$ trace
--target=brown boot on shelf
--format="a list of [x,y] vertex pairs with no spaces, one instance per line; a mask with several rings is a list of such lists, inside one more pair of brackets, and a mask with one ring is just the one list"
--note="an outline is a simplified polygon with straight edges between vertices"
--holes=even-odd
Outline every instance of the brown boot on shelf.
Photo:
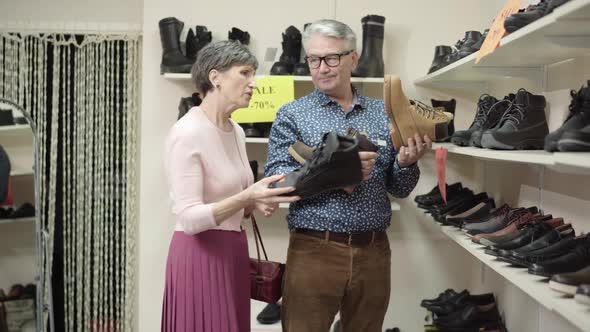
[[397,150],[402,146],[407,145],[407,139],[413,137],[416,133],[422,136],[427,135],[434,141],[441,141],[447,138],[448,134],[448,128],[447,124],[450,120],[447,116],[429,106],[419,102],[408,99],[403,92],[401,81],[398,76],[386,75],[384,79],[384,99],[385,109],[390,120],[391,134],[395,149]]

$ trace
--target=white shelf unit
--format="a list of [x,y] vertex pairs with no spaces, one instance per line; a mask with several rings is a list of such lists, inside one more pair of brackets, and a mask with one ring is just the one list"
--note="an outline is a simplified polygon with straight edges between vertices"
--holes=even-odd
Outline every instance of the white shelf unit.
[[415,85],[433,88],[445,88],[480,91],[486,87],[485,83],[490,80],[514,77],[526,77],[539,81],[543,81],[543,67],[548,65],[584,55],[590,52],[590,0],[572,0],[557,8],[552,13],[504,37],[500,42],[500,46],[492,53],[483,58],[479,64],[475,64],[477,52],[468,56],[414,81]]
[[268,138],[264,137],[246,137],[246,143],[251,143],[264,144],[268,144]]
[[559,152],[553,153],[540,150],[519,150],[515,151],[501,150],[494,150],[472,147],[465,147],[457,146],[451,143],[433,143],[433,150],[439,148],[443,148],[447,149],[449,153],[469,156],[483,160],[502,161],[508,162],[523,163],[534,165],[545,166],[556,171],[564,173],[573,173],[590,174],[590,153],[583,152],[577,153],[565,153]]
[[28,217],[26,218],[8,219],[0,219],[0,225],[5,224],[25,223],[34,223],[35,221],[35,217]]
[[31,127],[28,125],[8,125],[6,126],[0,126],[0,133],[9,133],[14,132],[29,131],[30,133]]
[[578,303],[571,298],[566,298],[559,293],[550,289],[546,278],[529,274],[525,268],[516,268],[507,263],[497,260],[493,257],[484,253],[484,247],[480,245],[472,243],[470,239],[460,230],[451,226],[441,226],[442,232],[487,266],[499,274],[541,304],[548,310],[555,312],[583,331],[590,331],[590,309],[586,306]]
[[[375,83],[377,84],[385,82],[383,77],[354,77],[350,80],[355,83]],[[187,73],[164,73],[162,76],[167,79],[176,80],[191,80],[191,74]],[[294,81],[299,82],[311,82],[311,76],[292,76]],[[272,75],[256,75],[257,78],[261,78],[272,77]],[[284,76],[276,76],[279,77],[286,77]]]

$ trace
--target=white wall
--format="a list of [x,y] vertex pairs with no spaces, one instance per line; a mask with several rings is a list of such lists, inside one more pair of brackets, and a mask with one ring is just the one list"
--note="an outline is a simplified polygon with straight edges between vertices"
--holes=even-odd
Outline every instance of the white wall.
[[[282,2],[280,7],[273,1],[258,1],[255,7],[248,3],[223,0],[196,5],[182,0],[170,1],[144,0],[143,97],[141,127],[142,136],[141,160],[139,304],[138,331],[155,331],[159,328],[165,263],[173,222],[169,209],[162,163],[163,142],[169,127],[176,120],[179,97],[188,95],[193,90],[188,82],[170,81],[158,75],[161,51],[157,22],[163,17],[175,16],[189,25],[206,25],[213,33],[214,40],[226,39],[228,30],[235,26],[251,33],[251,48],[259,59],[263,58],[266,47],[279,47],[283,30],[290,24],[302,29],[304,23],[320,18],[336,18],[349,24],[359,36],[359,50],[362,45],[360,18],[368,14],[380,14],[386,17],[384,54],[387,73],[396,73],[403,77],[408,94],[416,95],[411,80],[425,74],[432,60],[435,44],[452,44],[462,38],[465,30],[483,30],[503,5],[503,1],[474,1],[458,0],[441,2],[421,0],[405,3],[371,0],[364,2],[361,9],[356,1],[314,1]],[[389,231],[393,252],[392,275],[392,295],[384,329],[398,326],[404,331],[420,331],[425,313],[419,306],[420,299],[434,295],[447,287],[470,288],[479,271],[478,265],[468,254],[451,242],[434,227],[431,221],[416,212],[410,200],[402,200],[402,212],[395,214],[393,224]],[[287,231],[284,219],[285,211],[280,211],[270,220],[261,222],[266,244],[274,259],[283,259],[286,255]],[[459,164],[462,181],[477,187],[477,169]],[[266,146],[248,145],[248,154],[264,161]],[[426,176],[420,182],[416,192],[423,192],[435,183]],[[381,86],[365,89],[373,96],[381,96]],[[426,161],[422,166],[424,174],[431,173],[435,166]],[[450,12],[460,13],[461,19],[451,18]]]

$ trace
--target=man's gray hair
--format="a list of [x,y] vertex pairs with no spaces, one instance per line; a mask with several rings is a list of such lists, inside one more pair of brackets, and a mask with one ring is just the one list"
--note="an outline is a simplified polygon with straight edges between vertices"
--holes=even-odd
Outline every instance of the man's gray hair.
[[207,93],[213,89],[213,85],[209,78],[210,71],[215,69],[220,72],[224,72],[235,66],[247,65],[257,69],[258,65],[258,61],[246,46],[236,41],[227,40],[225,41],[218,41],[210,43],[200,50],[197,55],[197,58],[191,69],[191,74],[192,80],[195,85],[198,92],[204,97]]
[[302,41],[304,49],[307,51],[309,41],[313,35],[318,34],[327,37],[337,38],[346,41],[349,50],[356,49],[356,35],[348,25],[338,21],[330,19],[321,19],[310,24],[304,31],[302,35]]

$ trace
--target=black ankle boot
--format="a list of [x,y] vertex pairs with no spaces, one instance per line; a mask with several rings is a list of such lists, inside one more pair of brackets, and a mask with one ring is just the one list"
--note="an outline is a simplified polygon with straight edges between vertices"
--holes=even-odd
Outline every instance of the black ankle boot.
[[166,73],[189,73],[194,62],[182,54],[180,44],[180,35],[183,29],[184,23],[173,17],[168,17],[159,21],[160,39],[161,39],[162,49],[161,74]]
[[432,106],[436,108],[440,107],[444,108],[444,111],[453,114],[453,120],[450,121],[448,125],[448,137],[446,141],[450,141],[450,137],[453,135],[454,131],[454,118],[456,105],[456,101],[455,99],[447,100],[449,101],[443,100],[439,100],[431,99]]
[[363,36],[363,46],[362,51],[357,68],[353,71],[352,76],[357,77],[384,77],[383,47],[384,27],[385,17],[377,15],[369,15],[362,18]]
[[459,58],[465,57],[475,52],[479,51],[479,47],[481,47],[481,40],[485,37],[478,31],[467,31],[463,40],[463,42],[459,51]]
[[192,29],[190,29],[186,39],[186,56],[194,62],[196,58],[198,51],[206,45],[212,41],[212,35],[210,31],[206,28],[208,27],[196,25],[194,33]]
[[450,56],[452,52],[452,48],[450,46],[444,45],[440,45],[435,47],[435,52],[433,60],[431,66],[428,71],[428,75],[429,74],[444,67],[445,63],[445,57]]
[[274,63],[271,69],[271,75],[289,75],[293,74],[295,64],[299,63],[299,59],[301,54],[302,45],[300,32],[295,26],[289,26],[282,35],[283,40],[282,43],[282,53],[279,59],[279,61]]
[[191,96],[187,97],[182,97],[180,100],[178,108],[179,112],[177,120],[183,117],[192,107],[198,106],[200,105],[202,101],[198,93],[193,93]]
[[241,44],[245,45],[249,45],[250,40],[250,36],[248,32],[240,30],[240,29],[233,27],[232,26],[232,30],[228,32],[228,39],[231,40],[239,41]]

